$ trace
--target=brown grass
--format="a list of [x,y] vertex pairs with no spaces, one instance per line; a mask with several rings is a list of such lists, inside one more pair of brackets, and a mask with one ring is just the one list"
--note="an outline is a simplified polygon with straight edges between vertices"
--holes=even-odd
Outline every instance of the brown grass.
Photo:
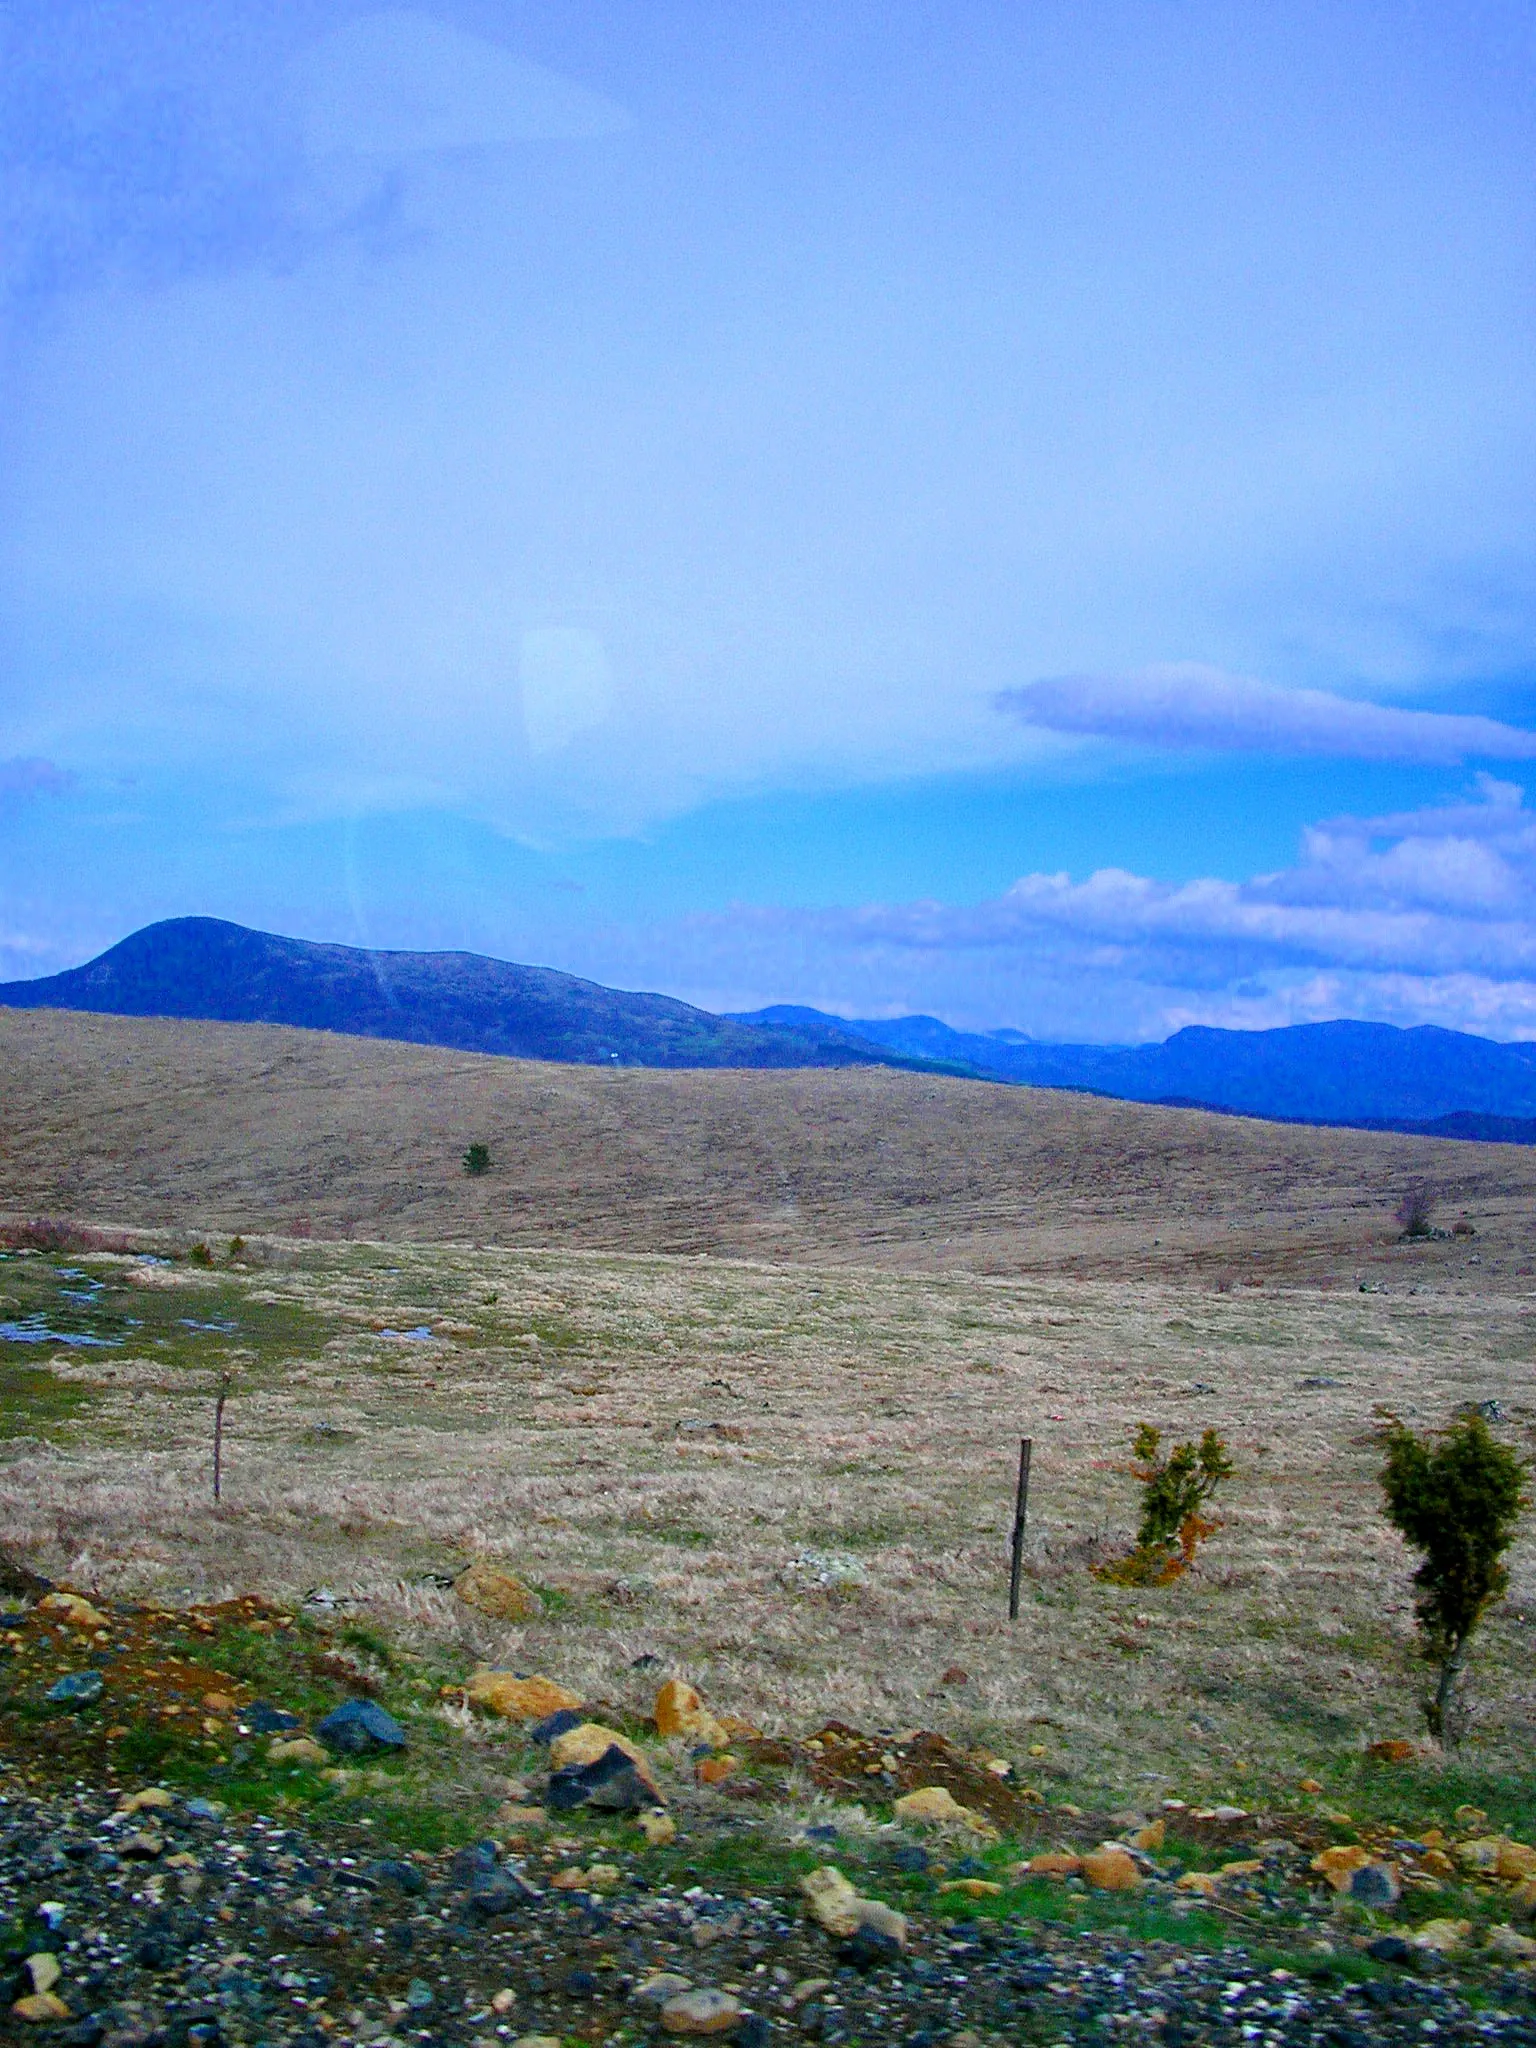
[[[335,1335],[283,1366],[255,1356],[228,1411],[225,1507],[211,1510],[208,1463],[212,1370],[171,1372],[152,1356],[61,1355],[52,1368],[98,1389],[90,1425],[64,1425],[0,1463],[0,1521],[34,1563],[115,1592],[207,1597],[254,1589],[292,1598],[323,1582],[390,1627],[642,1706],[655,1682],[630,1668],[644,1650],[768,1728],[805,1730],[830,1715],[870,1728],[934,1727],[1024,1758],[1041,1783],[1123,1801],[1167,1791],[1238,1798],[1376,1736],[1420,1732],[1407,1559],[1381,1516],[1375,1483],[1383,1409],[1431,1424],[1464,1400],[1498,1399],[1522,1443],[1536,1442],[1531,1302],[1511,1292],[1212,1291],[1207,1283],[789,1269],[719,1260],[415,1246],[293,1245],[257,1246],[268,1265],[235,1284],[322,1316]],[[1213,1423],[1239,1462],[1199,1569],[1174,1586],[1129,1592],[1097,1583],[1087,1567],[1133,1531],[1136,1490],[1122,1469],[1133,1423],[1145,1418],[1183,1437]],[[1514,1556],[1511,1600],[1490,1625],[1477,1662],[1477,1764],[1515,1767],[1536,1733],[1536,1547],[1528,1532]],[[484,1550],[546,1589],[550,1611],[520,1629],[483,1621],[432,1581]],[[1006,1543],[1017,1436],[1036,1441],[1028,1591],[1019,1624],[1006,1623]],[[819,1588],[806,1552],[858,1561],[842,1582]],[[375,1325],[433,1328],[428,1343],[384,1337]]]
[[[0,1010],[6,1122],[0,1149],[0,1215],[67,1214],[108,1225],[678,1253],[999,1274],[1067,1272],[1167,1280],[1185,1274],[1228,1286],[1289,1279],[1352,1285],[1365,1270],[1477,1286],[1518,1283],[1535,1264],[1536,1150],[1281,1126],[1040,1091],[879,1071],[667,1072],[542,1065],[293,1030]],[[1469,1211],[1480,1235],[1473,1243],[1400,1245],[1392,1211],[1411,1181],[1434,1181],[1445,1223]],[[490,1145],[493,1171],[466,1177],[461,1154],[475,1140]]]

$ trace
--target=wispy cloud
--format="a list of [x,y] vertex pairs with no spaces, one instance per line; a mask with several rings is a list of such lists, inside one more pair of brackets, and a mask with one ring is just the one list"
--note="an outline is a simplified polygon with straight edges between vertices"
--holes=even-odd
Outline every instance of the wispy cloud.
[[1071,675],[1044,679],[999,693],[998,707],[1034,728],[1179,750],[1204,749],[1324,756],[1445,766],[1480,758],[1512,761],[1536,758],[1536,734],[1488,718],[1411,710],[1359,701],[1312,689],[1286,689],[1198,664],[1169,664],[1121,675]]

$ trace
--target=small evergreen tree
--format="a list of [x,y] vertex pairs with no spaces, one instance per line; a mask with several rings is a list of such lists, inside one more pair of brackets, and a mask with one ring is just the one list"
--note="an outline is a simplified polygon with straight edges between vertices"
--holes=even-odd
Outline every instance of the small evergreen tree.
[[477,1142],[471,1144],[462,1156],[463,1172],[472,1177],[482,1176],[489,1171],[491,1163],[489,1148],[483,1143]]
[[1416,1239],[1434,1235],[1433,1218],[1439,1203],[1439,1192],[1427,1181],[1415,1181],[1408,1186],[1398,1203],[1394,1215],[1406,1239]]
[[1419,1437],[1399,1421],[1392,1426],[1381,1480],[1388,1518],[1424,1560],[1415,1574],[1416,1608],[1424,1657],[1439,1669],[1435,1690],[1424,1705],[1429,1731],[1449,1749],[1459,1745],[1463,1718],[1459,1690],[1469,1639],[1490,1607],[1503,1595],[1509,1575],[1502,1561],[1527,1498],[1522,1490],[1526,1470],[1519,1456],[1493,1437],[1483,1417],[1475,1412],[1461,1418],[1436,1440]]
[[1225,1444],[1213,1427],[1206,1430],[1198,1443],[1181,1443],[1164,1457],[1161,1432],[1145,1422],[1138,1427],[1133,1443],[1133,1473],[1143,1485],[1142,1514],[1136,1548],[1125,1558],[1097,1568],[1097,1575],[1109,1582],[1128,1585],[1167,1584],[1182,1574],[1192,1564],[1199,1544],[1219,1526],[1200,1512],[1234,1469]]

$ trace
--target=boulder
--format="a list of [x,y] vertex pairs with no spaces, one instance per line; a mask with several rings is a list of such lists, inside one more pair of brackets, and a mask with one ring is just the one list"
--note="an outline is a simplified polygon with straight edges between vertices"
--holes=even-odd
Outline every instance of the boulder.
[[1134,1860],[1125,1849],[1099,1849],[1081,1858],[1081,1876],[1091,1888],[1109,1891],[1125,1891],[1138,1888],[1142,1880]]
[[1216,1893],[1220,1881],[1218,1873],[1206,1871],[1192,1871],[1183,1874],[1175,1882],[1175,1890],[1183,1894],[1210,1897]]
[[592,1762],[559,1769],[552,1774],[545,1795],[546,1805],[551,1812],[568,1812],[587,1805],[604,1811],[636,1812],[655,1807],[662,1797],[657,1788],[624,1749],[613,1743]]
[[1521,1916],[1529,1918],[1536,1918],[1536,1878],[1521,1884],[1514,1893],[1510,1903],[1511,1909]]
[[396,1720],[373,1700],[354,1699],[346,1702],[324,1718],[316,1727],[316,1736],[332,1751],[342,1754],[359,1754],[380,1751],[400,1751],[408,1745],[405,1731]]
[[1369,1760],[1386,1763],[1399,1764],[1411,1761],[1418,1755],[1417,1745],[1410,1740],[1402,1738],[1385,1738],[1368,1743],[1365,1754]]
[[33,1993],[47,1993],[53,1991],[61,1979],[62,1970],[56,1955],[45,1949],[27,1956],[25,1965]]
[[555,1737],[549,1746],[551,1765],[556,1771],[582,1767],[595,1763],[611,1749],[617,1749],[626,1756],[642,1777],[650,1778],[650,1765],[643,1752],[633,1741],[601,1723],[583,1722]]
[[1497,1876],[1502,1854],[1506,1846],[1504,1838],[1497,1836],[1486,1836],[1462,1841],[1456,1845],[1455,1856],[1463,1870]]
[[1137,1829],[1131,1837],[1132,1845],[1146,1853],[1154,1853],[1164,1848],[1166,1839],[1166,1822],[1160,1818]]
[[1079,1855],[1069,1852],[1045,1852],[1031,1858],[1021,1868],[1026,1875],[1063,1879],[1081,1874],[1082,1859]]
[[1498,1861],[1497,1872],[1500,1878],[1511,1882],[1522,1883],[1536,1878],[1536,1849],[1526,1844],[1506,1839],[1502,1844]]
[[1382,1910],[1395,1905],[1401,1897],[1402,1887],[1399,1872],[1393,1864],[1382,1861],[1372,1861],[1351,1872],[1347,1895],[1358,1904]]
[[163,1786],[151,1786],[120,1798],[118,1811],[126,1816],[145,1810],[164,1810],[173,1807],[175,1803],[174,1795]]
[[539,1722],[562,1711],[579,1709],[583,1703],[580,1697],[542,1675],[523,1675],[486,1669],[474,1673],[462,1689],[467,1703],[505,1718],[526,1722]]
[[108,1627],[108,1618],[84,1597],[68,1591],[59,1590],[47,1593],[37,1604],[39,1612],[50,1614],[75,1627],[94,1630]]
[[707,1742],[713,1747],[725,1748],[728,1738],[714,1716],[709,1713],[696,1689],[685,1681],[675,1678],[663,1683],[656,1696],[653,1711],[658,1733],[664,1738],[680,1737],[692,1742]]
[[69,2006],[53,1992],[34,1993],[16,1999],[10,2010],[19,2018],[31,2024],[46,2024],[70,2019],[72,2015]]
[[1441,1918],[1424,1923],[1405,1938],[1418,1950],[1442,1955],[1448,1954],[1463,1945],[1471,1931],[1471,1921]]
[[44,1696],[49,1703],[79,1707],[95,1703],[101,1698],[106,1685],[101,1672],[92,1670],[67,1674],[60,1678],[49,1688]]
[[957,1801],[947,1788],[935,1785],[917,1788],[894,1801],[893,1811],[897,1819],[903,1822],[930,1825],[955,1825],[986,1839],[996,1839],[997,1830],[985,1818]]
[[1370,1851],[1359,1844],[1333,1846],[1312,1858],[1310,1868],[1325,1878],[1334,1891],[1344,1893],[1349,1890],[1353,1874],[1374,1860]]
[[543,1611],[539,1597],[515,1575],[482,1559],[469,1566],[454,1582],[454,1592],[465,1604],[490,1618],[512,1624],[536,1619]]
[[939,1894],[958,1894],[974,1899],[978,1899],[1000,1895],[1004,1887],[999,1883],[972,1877],[947,1880],[938,1886]]
[[1487,1939],[1488,1950],[1502,1959],[1513,1962],[1526,1963],[1536,1961],[1536,1940],[1519,1932],[1509,1925],[1499,1925],[1490,1930]]
[[702,1785],[715,1785],[723,1782],[737,1773],[740,1768],[740,1760],[732,1754],[717,1754],[701,1759],[696,1768],[696,1779]]
[[640,1812],[637,1818],[639,1826],[648,1844],[654,1847],[666,1846],[675,1839],[677,1831],[676,1822],[670,1815],[658,1810]]

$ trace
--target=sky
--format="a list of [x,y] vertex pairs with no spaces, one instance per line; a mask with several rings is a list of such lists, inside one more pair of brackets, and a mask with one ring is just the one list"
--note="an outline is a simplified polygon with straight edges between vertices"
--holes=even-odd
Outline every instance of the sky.
[[345,944],[479,950],[738,1011],[777,1001],[1102,1042],[1158,1039],[1188,1022],[1259,1028],[1342,1015],[1536,1038],[1536,11],[1527,0],[1278,0],[1270,7],[1182,0],[453,1],[384,8],[327,0],[0,0],[0,979],[55,973],[158,918],[198,913]]

